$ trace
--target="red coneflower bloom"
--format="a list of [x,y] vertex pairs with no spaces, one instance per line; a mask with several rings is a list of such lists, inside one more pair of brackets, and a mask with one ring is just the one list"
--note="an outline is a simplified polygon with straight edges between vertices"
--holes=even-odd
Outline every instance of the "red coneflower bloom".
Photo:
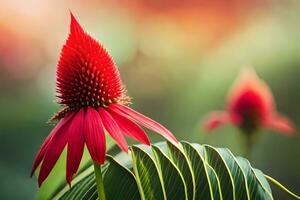
[[149,129],[158,133],[173,143],[177,143],[177,141],[170,131],[160,124],[137,112],[126,106],[130,101],[120,78],[119,72],[114,62],[103,46],[84,31],[71,13],[71,18],[70,33],[65,45],[63,46],[58,64],[56,87],[59,104],[63,105],[64,109],[52,118],[56,120],[60,121],[45,140],[40,149],[35,159],[32,171],[32,175],[37,168],[42,162],[38,178],[39,187],[47,177],[57,161],[65,146],[67,146],[66,175],[66,180],[70,185],[73,175],[77,172],[82,156],[85,143],[92,158],[98,164],[105,163],[106,146],[105,129],[115,141],[120,148],[127,153],[128,147],[124,135],[132,138],[142,143],[149,145],[149,140],[145,132],[137,123],[142,125]]
[[289,135],[294,132],[294,128],[291,122],[286,118],[277,113],[274,102],[272,94],[268,86],[258,77],[253,69],[249,68],[243,70],[240,76],[234,85],[229,93],[226,109],[226,111],[215,112],[211,112],[204,123],[204,128],[207,132],[211,132],[217,128],[221,125],[227,123],[233,124],[240,128],[244,133],[250,134],[254,132],[263,127],[275,130]]

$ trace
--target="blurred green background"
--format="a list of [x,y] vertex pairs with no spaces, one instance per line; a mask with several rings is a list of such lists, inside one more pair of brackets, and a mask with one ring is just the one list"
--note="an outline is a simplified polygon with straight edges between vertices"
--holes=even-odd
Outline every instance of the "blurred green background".
[[[102,42],[115,59],[133,102],[134,108],[167,126],[179,139],[229,148],[236,154],[243,154],[244,144],[238,131],[233,127],[225,126],[217,130],[214,134],[206,135],[201,131],[201,122],[205,114],[210,111],[223,108],[227,91],[243,66],[248,65],[254,66],[259,76],[269,84],[275,96],[278,110],[288,116],[300,127],[300,2],[296,0],[195,0],[179,1],[139,0],[107,1],[93,0],[89,1],[29,0],[25,1],[13,0],[0,0],[0,7],[0,123],[0,199],[35,199],[37,190],[37,181],[29,176],[34,157],[42,142],[53,126],[45,123],[59,108],[55,102],[55,72],[60,50],[68,34],[69,24],[69,8],[75,14],[82,25],[90,34]],[[274,177],[296,193],[300,194],[300,141],[298,132],[294,138],[267,131],[262,130],[260,140],[254,147],[252,164],[266,173]],[[274,188],[274,192],[278,199],[288,199],[283,193]],[[151,133],[153,143],[163,139]]]

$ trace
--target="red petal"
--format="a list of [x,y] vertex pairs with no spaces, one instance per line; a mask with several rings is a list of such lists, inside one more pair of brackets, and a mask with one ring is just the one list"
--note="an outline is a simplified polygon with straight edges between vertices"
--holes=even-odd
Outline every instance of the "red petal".
[[114,103],[116,104],[110,104],[109,109],[110,109],[121,115],[128,118],[129,117],[151,130],[158,133],[167,139],[175,144],[179,143],[178,142],[176,138],[174,136],[170,131],[160,124],[149,118],[141,114],[126,106],[118,104]]
[[69,126],[67,131],[68,133],[68,140],[67,155],[66,176],[67,181],[70,186],[71,182],[73,176],[77,171],[81,161],[84,149],[84,135],[83,131],[84,121],[84,109],[82,108],[75,116],[71,122]]
[[57,125],[56,131],[52,137],[51,141],[48,145],[48,147],[45,153],[43,161],[39,175],[38,180],[39,188],[41,185],[48,176],[54,166],[65,146],[67,142],[68,136],[66,129],[68,126],[71,119],[74,115],[74,113],[73,112],[68,115],[68,116],[64,118],[62,122]]
[[295,129],[291,121],[287,118],[283,116],[277,115],[273,115],[272,117],[268,119],[264,125],[269,128],[286,134],[288,135],[292,135],[295,131]]
[[220,126],[224,124],[225,123],[229,123],[231,121],[228,114],[225,112],[213,112],[208,115],[208,116],[205,120],[203,124],[204,130],[209,133],[210,132],[216,129]]
[[123,116],[118,114],[115,112],[111,110],[110,109],[110,113],[119,126],[121,130],[125,135],[130,137],[144,144],[149,145],[150,145],[150,141],[145,132],[142,128],[135,123],[129,119]]
[[91,156],[94,161],[101,165],[105,162],[106,147],[106,143],[103,124],[101,118],[99,114],[94,108],[90,107],[88,107],[85,115],[84,126],[84,134],[87,147]]
[[55,127],[47,137],[44,142],[41,146],[35,158],[31,173],[31,175],[32,177],[36,169],[39,165],[44,157],[45,153],[52,138],[55,133],[57,132],[58,128],[59,126],[60,128],[60,122],[59,124],[55,126]]
[[105,109],[100,107],[98,110],[99,113],[103,122],[104,126],[107,131],[111,136],[117,143],[118,145],[123,151],[128,152],[128,146],[126,141],[123,135],[122,134],[120,129],[117,123],[116,122],[109,113]]

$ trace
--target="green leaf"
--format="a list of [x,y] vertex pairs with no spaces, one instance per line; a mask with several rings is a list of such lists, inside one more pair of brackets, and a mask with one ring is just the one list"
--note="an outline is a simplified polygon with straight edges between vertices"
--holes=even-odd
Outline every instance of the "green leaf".
[[[289,191],[274,179],[265,175],[260,170],[253,168],[245,158],[234,156],[229,149],[223,148],[217,148],[207,145],[193,144],[186,142],[181,142],[176,146],[170,143],[161,142],[151,146],[139,145],[132,146],[128,155],[122,152],[107,156],[107,162],[101,166],[103,177],[106,196],[108,200],[147,199],[147,200],[176,199],[182,199],[225,200],[229,199],[262,200],[273,200],[272,192],[268,180],[283,188],[289,194],[297,198],[297,195]],[[51,199],[96,199],[98,198],[93,167],[90,163],[74,178],[71,189],[67,186],[57,188],[52,190]]]
[[218,150],[208,145],[205,145],[204,148],[205,148],[206,156],[206,160],[211,167],[213,168],[217,175],[219,179],[221,187],[223,199],[230,200],[235,199],[235,194],[234,190],[235,188],[233,179],[229,169],[225,160],[219,153]]
[[[193,177],[195,181],[195,199],[211,199],[213,195],[213,190],[211,186],[210,179],[208,175],[208,172],[206,168],[207,167],[205,163],[204,164],[204,159],[201,154],[194,146],[187,142],[181,142],[182,145],[191,165],[192,170],[190,171],[194,174]],[[202,147],[198,146],[198,150]]]
[[190,162],[189,162],[187,157],[184,153],[183,150],[180,149],[171,143],[169,141],[167,144],[169,150],[169,154],[171,159],[176,165],[182,174],[187,190],[188,199],[194,199],[195,193],[195,180],[194,176],[192,172],[192,168]]
[[162,176],[161,178],[158,171],[158,167],[155,162],[151,155],[142,149],[136,146],[131,147],[133,162],[133,168],[137,179],[137,183],[139,187],[139,190],[144,199],[163,199],[165,198],[165,194],[164,187],[162,187]]
[[124,200],[136,200],[140,199],[140,192],[139,194],[137,183],[134,175],[130,170],[123,166],[119,163],[112,157],[108,156],[107,158],[110,163],[108,168],[106,171],[104,178],[104,184],[106,196],[107,200],[123,199]]
[[[82,180],[75,186],[71,188],[69,192],[65,193],[60,199],[68,200],[75,199],[83,199],[89,196],[93,193],[96,188],[95,179],[95,177],[93,173],[91,173],[86,178]],[[90,192],[91,190],[91,194]]]
[[212,198],[210,199],[218,200],[222,200],[223,198],[222,192],[219,179],[216,172],[215,171],[211,166],[206,163],[205,163],[208,174],[210,181],[213,193]]
[[[241,157],[237,157],[237,160],[239,164],[243,170],[246,176],[247,184],[249,192],[250,198],[251,199],[264,199],[268,200],[269,199],[273,199],[271,192],[266,189],[261,183],[254,172],[254,169],[252,169],[250,164],[249,161]],[[260,177],[261,179],[265,179],[264,177]],[[266,183],[269,185],[266,181],[265,183]]]
[[156,146],[153,146],[152,149],[159,167],[159,170],[163,178],[163,183],[166,193],[167,200],[168,199],[174,199],[183,200],[187,199],[187,192],[183,177],[181,173],[177,167],[176,166],[160,148]]
[[231,152],[228,149],[224,148],[217,148],[217,150],[218,152],[225,162],[228,168],[229,169],[233,179],[235,188],[234,190],[236,199],[248,199],[250,200],[250,198],[249,194],[247,190],[246,178],[242,170],[238,164],[235,158]]

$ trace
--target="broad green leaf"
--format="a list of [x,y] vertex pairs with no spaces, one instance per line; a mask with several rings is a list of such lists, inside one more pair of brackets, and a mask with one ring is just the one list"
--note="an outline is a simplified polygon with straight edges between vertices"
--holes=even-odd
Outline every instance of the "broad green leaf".
[[211,166],[206,163],[206,167],[210,180],[213,193],[213,198],[210,199],[218,200],[222,200],[223,198],[222,192],[219,179],[216,172],[215,171]]
[[[254,173],[261,185],[266,191],[267,192],[271,195],[272,191],[271,192],[271,188],[267,180],[262,172],[263,171],[261,171],[257,169],[252,168],[252,169]],[[250,166],[250,163],[249,164]]]
[[132,146],[131,151],[132,151],[133,165],[134,172],[136,176],[137,180],[137,184],[138,184],[141,195],[144,199],[163,199],[165,198],[165,194],[164,187],[162,187],[162,179],[159,174],[157,165],[156,164],[151,155],[142,149],[137,146]]
[[230,200],[234,200],[235,198],[235,191],[234,193],[235,188],[233,179],[229,169],[223,157],[219,154],[218,150],[208,145],[205,145],[204,148],[205,148],[206,156],[206,160],[211,167],[213,168],[217,175],[219,179],[221,187],[223,198],[223,199]]
[[183,150],[180,149],[171,143],[169,142],[167,142],[169,153],[171,159],[175,164],[178,168],[182,174],[187,190],[188,199],[195,199],[195,180],[194,175],[192,172],[192,168],[190,163],[187,157],[184,153]]
[[152,149],[159,167],[159,170],[163,178],[163,183],[166,193],[167,199],[174,199],[183,200],[187,199],[187,192],[183,177],[179,170],[176,166],[159,147],[153,145]]
[[[274,180],[270,177],[266,178],[262,171],[254,168],[250,165],[249,161],[241,157],[235,157],[227,148],[215,148],[211,146],[185,142],[181,142],[176,146],[170,143],[161,142],[151,146],[139,145],[132,146],[130,149],[130,154],[121,153],[116,152],[107,157],[107,162],[102,166],[102,170],[106,195],[108,200],[144,199],[151,200],[177,199],[182,200],[190,199],[217,200],[240,200],[273,200],[272,192],[268,180]],[[67,186],[54,188],[48,199],[62,199],[66,200],[77,199],[94,200],[98,199],[94,174],[92,165],[89,162],[74,179],[72,183],[72,187]],[[285,189],[290,194],[297,198],[298,196]]]
[[235,191],[234,189],[235,193],[236,199],[250,199],[250,197],[247,190],[248,190],[245,176],[242,170],[238,164],[236,160],[232,154],[228,149],[224,148],[217,148],[217,150],[218,152],[225,162],[228,168],[229,169],[234,181]]
[[195,199],[211,199],[213,195],[213,190],[212,190],[210,181],[204,160],[204,159],[194,146],[187,142],[183,142],[181,143],[188,158],[190,163],[191,163],[192,171],[195,182]]
[[134,175],[130,170],[123,166],[119,163],[112,157],[108,156],[107,158],[110,162],[107,170],[104,176],[104,184],[106,196],[107,200],[114,200],[118,199],[129,200],[139,200],[140,198],[140,192],[139,194],[137,183]]
[[[75,177],[71,184],[73,184],[71,188],[68,185],[63,188],[60,192],[55,195],[52,199],[65,199],[63,200],[70,199],[83,199],[90,198],[92,194],[96,191],[96,186],[93,165],[89,165],[86,169],[82,171],[79,175]],[[104,174],[105,173],[108,167],[108,162],[102,166],[102,170]]]
[[88,176],[73,187],[69,190],[71,191],[67,193],[64,193],[66,194],[59,199],[67,200],[78,199],[83,199],[87,197],[89,197],[90,191],[93,192],[96,190],[95,177],[93,173],[92,173],[88,175]]
[[250,199],[265,200],[269,200],[273,199],[272,195],[267,189],[262,186],[250,165],[249,161],[241,157],[237,157],[237,160],[239,164],[243,170],[246,176],[247,183],[249,191]]

